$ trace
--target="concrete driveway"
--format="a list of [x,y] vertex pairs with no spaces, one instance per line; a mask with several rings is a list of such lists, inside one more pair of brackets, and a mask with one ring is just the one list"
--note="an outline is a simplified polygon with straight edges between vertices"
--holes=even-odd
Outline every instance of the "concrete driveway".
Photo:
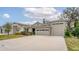
[[24,37],[13,39],[8,40],[10,39],[7,40],[4,40],[0,41],[0,51],[66,51],[67,50],[64,37],[60,36],[26,36]]

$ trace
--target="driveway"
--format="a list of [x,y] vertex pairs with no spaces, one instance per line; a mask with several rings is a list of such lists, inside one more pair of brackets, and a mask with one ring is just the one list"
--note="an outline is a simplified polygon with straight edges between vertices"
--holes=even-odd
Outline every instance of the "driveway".
[[26,36],[24,37],[13,39],[8,40],[10,39],[7,40],[4,40],[0,41],[0,51],[66,51],[67,50],[64,37],[60,36]]

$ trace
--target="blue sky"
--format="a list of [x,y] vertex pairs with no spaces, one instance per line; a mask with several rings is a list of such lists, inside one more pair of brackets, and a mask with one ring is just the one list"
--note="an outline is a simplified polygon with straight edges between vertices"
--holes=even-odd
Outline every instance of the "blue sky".
[[[28,13],[28,8],[24,9],[26,8],[20,7],[0,7],[0,26],[4,25],[6,22],[26,22],[26,23],[35,21],[36,20],[32,20],[32,19],[29,15],[29,17],[23,15]],[[65,8],[63,6],[62,8],[60,7],[56,8],[58,7],[54,8],[55,9],[57,9],[55,10],[59,12],[62,13]]]

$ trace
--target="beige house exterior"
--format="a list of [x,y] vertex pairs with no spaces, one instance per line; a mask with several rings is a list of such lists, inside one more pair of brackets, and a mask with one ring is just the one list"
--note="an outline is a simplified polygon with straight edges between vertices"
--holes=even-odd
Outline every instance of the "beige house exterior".
[[[24,29],[25,27],[27,32],[31,32],[35,35],[43,35],[56,36],[64,36],[64,32],[66,25],[66,21],[62,20],[56,20],[58,21],[53,21],[45,23],[41,23],[37,22],[36,23],[32,25],[27,25],[18,23],[14,23],[10,26],[12,26],[12,30],[11,30],[10,34],[15,34],[15,33],[24,31]],[[5,32],[3,28],[0,28],[0,32],[1,34],[5,34]],[[4,32],[3,33],[3,31],[4,31]]]
[[31,28],[33,27],[35,30],[35,35],[45,35],[58,36],[64,36],[64,31],[66,26],[66,22],[62,20],[63,21],[55,21],[49,22],[45,24],[37,23],[33,24]]

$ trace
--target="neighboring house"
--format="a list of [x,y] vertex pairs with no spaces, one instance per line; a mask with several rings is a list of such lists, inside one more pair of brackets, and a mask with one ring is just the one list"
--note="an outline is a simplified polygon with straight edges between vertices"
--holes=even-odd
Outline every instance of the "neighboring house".
[[[58,36],[64,36],[64,32],[66,25],[66,21],[62,20],[56,20],[58,21],[45,22],[43,20],[43,23],[36,22],[35,24],[31,25],[26,25],[18,23],[13,23],[12,25],[12,29],[10,33],[11,34],[15,34],[15,33],[24,31],[24,29],[25,27],[27,32],[31,32],[36,35],[45,35]],[[4,28],[0,27],[0,34],[5,33]]]
[[2,34],[3,33],[2,28],[0,25],[0,34]]

